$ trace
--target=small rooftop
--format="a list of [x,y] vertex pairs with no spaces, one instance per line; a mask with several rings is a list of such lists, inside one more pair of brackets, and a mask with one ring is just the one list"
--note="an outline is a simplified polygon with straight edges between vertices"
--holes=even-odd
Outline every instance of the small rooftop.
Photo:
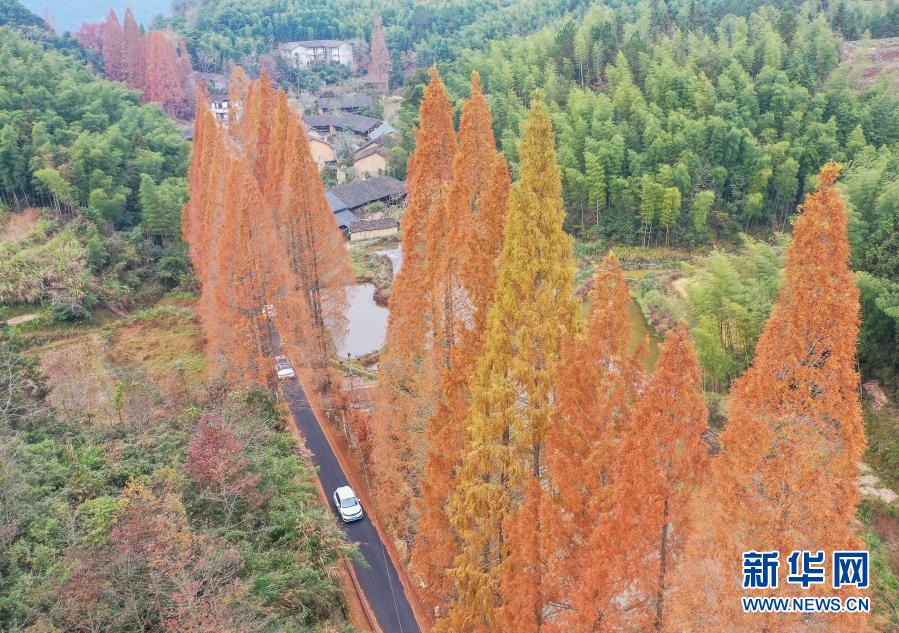
[[393,218],[382,218],[378,219],[364,219],[355,221],[348,226],[349,232],[358,232],[396,228],[399,226],[399,222]]
[[381,121],[373,118],[351,113],[320,114],[304,115],[303,120],[306,125],[315,128],[328,128],[332,127],[342,129],[347,129],[357,133],[365,135],[375,130],[384,125]]
[[356,181],[330,189],[326,194],[329,202],[335,212],[345,209],[352,210],[373,202],[379,201],[391,197],[400,197],[406,195],[406,187],[404,183],[390,176],[380,176],[374,178]]

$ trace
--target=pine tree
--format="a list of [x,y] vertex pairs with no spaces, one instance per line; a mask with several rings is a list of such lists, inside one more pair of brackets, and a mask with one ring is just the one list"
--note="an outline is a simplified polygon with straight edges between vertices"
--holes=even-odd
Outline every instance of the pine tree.
[[[731,544],[721,565],[736,565],[744,551],[779,550],[783,558],[795,550],[850,550],[859,548],[860,542],[852,527],[860,494],[856,482],[865,440],[859,397],[859,377],[855,358],[859,323],[859,292],[850,271],[846,205],[835,182],[842,166],[831,162],[820,170],[817,189],[803,202],[788,251],[784,287],[758,342],[752,366],[734,385],[728,407],[729,419],[720,440],[724,450],[715,472],[720,495],[722,540]],[[863,631],[864,616],[771,614],[751,618],[724,608],[721,619],[732,623],[733,630],[820,630]],[[739,591],[739,577],[725,580],[728,599]],[[818,596],[830,593],[829,584],[817,586]],[[784,582],[774,593],[788,592],[790,585]]]
[[123,57],[124,37],[123,31],[114,10],[110,9],[103,27],[103,43],[102,47],[104,66],[104,76],[111,81],[120,81],[124,80],[122,61]]
[[[610,253],[597,271],[590,297],[589,322],[585,336],[571,335],[565,343],[556,379],[558,402],[546,439],[553,508],[542,537],[546,548],[554,551],[550,569],[554,587],[552,593],[558,597],[565,596],[572,609],[559,609],[551,624],[559,630],[578,630],[579,625],[587,626],[607,611],[619,588],[613,581],[610,562],[600,554],[609,551],[594,533],[608,518],[612,510],[611,495],[615,481],[620,440],[629,432],[629,420],[637,392],[643,386],[642,355],[629,349],[631,331],[626,317],[630,298],[618,259]],[[592,539],[599,552],[588,552],[587,544]],[[596,559],[592,565],[584,565],[588,553]]]
[[373,478],[388,529],[408,540],[408,512],[404,511],[409,499],[419,496],[417,488],[424,457],[424,446],[420,439],[421,432],[437,399],[439,381],[433,370],[434,344],[430,335],[434,330],[430,287],[433,268],[424,234],[431,214],[436,213],[451,177],[456,141],[452,118],[452,105],[437,71],[433,69],[420,108],[420,125],[416,135],[416,146],[409,162],[407,185],[408,192],[407,205],[401,224],[403,239],[403,265],[396,278],[391,298],[385,348],[382,353],[376,412],[372,424]]
[[159,103],[170,117],[176,115],[183,99],[184,95],[178,75],[175,58],[174,50],[161,31],[150,31],[147,36],[146,69],[146,89],[144,95],[146,101]]
[[368,82],[382,91],[386,93],[389,87],[391,70],[392,66],[390,54],[385,41],[380,14],[375,13],[373,19],[373,28],[371,36],[371,46],[370,57],[368,65]]
[[[451,496],[447,513],[463,544],[451,573],[456,585],[456,596],[448,614],[439,624],[440,630],[461,632],[493,627],[502,630],[528,630],[540,616],[539,602],[544,581],[543,556],[531,554],[541,545],[533,541],[541,526],[532,524],[529,530],[512,529],[517,521],[540,516],[539,484],[544,472],[544,444],[552,403],[552,380],[563,337],[576,328],[576,305],[572,299],[573,264],[571,240],[561,229],[564,216],[560,180],[549,113],[540,101],[532,107],[519,149],[522,177],[512,191],[494,301],[490,310],[483,353],[478,360],[471,386],[472,403],[466,423],[466,444],[456,493]],[[527,569],[513,569],[503,561],[526,559],[534,561]],[[525,629],[506,628],[512,622]]]
[[132,88],[143,90],[146,84],[145,74],[146,70],[146,61],[144,55],[144,38],[130,8],[125,13],[123,28],[122,63],[122,79]]
[[459,462],[464,441],[463,422],[468,410],[468,381],[482,346],[487,313],[495,285],[497,263],[510,186],[508,167],[496,150],[489,107],[481,89],[478,74],[473,73],[471,98],[464,104],[460,121],[459,142],[453,165],[453,178],[443,202],[428,224],[426,238],[433,276],[433,288],[437,349],[436,360],[439,366],[441,395],[427,424],[425,436],[428,452],[422,478],[421,519],[418,526],[411,564],[424,580],[423,594],[429,605],[445,607],[452,589],[451,579],[445,574],[459,548],[446,515],[446,502],[454,483],[453,474]]

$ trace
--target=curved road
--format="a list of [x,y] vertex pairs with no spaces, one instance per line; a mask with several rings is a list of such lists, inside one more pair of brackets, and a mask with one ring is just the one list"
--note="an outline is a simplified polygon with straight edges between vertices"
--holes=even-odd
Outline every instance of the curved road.
[[[398,576],[397,572],[369,518],[365,517],[359,521],[342,525],[349,540],[356,543],[367,565],[354,562],[355,571],[360,585],[383,633],[421,633]],[[282,389],[297,427],[304,439],[307,447],[313,454],[313,459],[318,471],[318,476],[326,495],[330,498],[336,488],[348,484],[348,480],[323,432],[300,384],[295,380],[282,381]]]

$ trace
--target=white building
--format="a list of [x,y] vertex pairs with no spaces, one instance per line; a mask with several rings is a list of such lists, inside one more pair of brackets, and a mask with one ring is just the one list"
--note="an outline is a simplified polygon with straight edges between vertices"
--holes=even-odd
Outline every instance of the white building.
[[334,62],[348,66],[353,65],[353,47],[350,42],[339,40],[311,40],[281,43],[278,47],[280,54],[288,59],[297,66],[302,67],[320,63]]
[[210,102],[210,110],[217,121],[227,121],[230,105],[228,100],[219,100]]

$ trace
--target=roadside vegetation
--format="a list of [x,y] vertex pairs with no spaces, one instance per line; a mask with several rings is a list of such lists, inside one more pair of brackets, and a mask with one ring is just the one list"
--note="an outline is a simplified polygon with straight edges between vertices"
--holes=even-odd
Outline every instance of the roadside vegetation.
[[[308,458],[284,429],[283,415],[267,392],[257,388],[239,392],[203,382],[202,339],[190,303],[178,298],[125,319],[79,325],[61,336],[38,321],[0,336],[0,564],[0,628],[7,630],[49,630],[180,631],[186,626],[217,630],[265,631],[282,630],[335,632],[349,630],[340,578],[341,559],[353,553],[326,507],[321,504]],[[26,341],[44,342],[31,350],[23,347]]]

